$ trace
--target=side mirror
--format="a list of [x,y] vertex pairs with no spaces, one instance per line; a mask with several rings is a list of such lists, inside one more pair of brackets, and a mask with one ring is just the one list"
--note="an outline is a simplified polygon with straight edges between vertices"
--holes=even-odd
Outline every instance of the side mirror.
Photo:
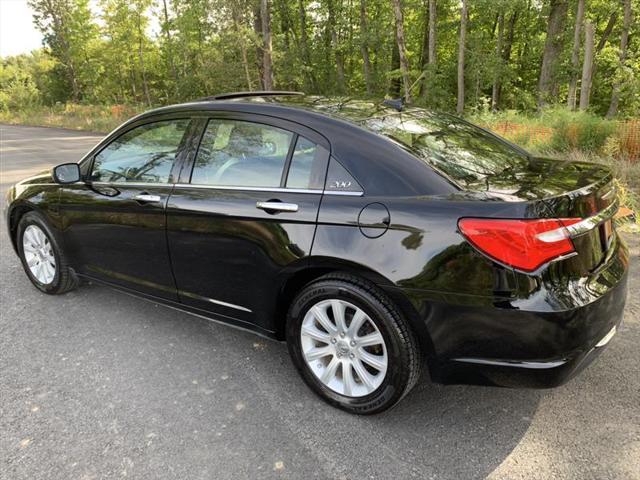
[[63,184],[68,184],[78,182],[81,178],[81,174],[79,166],[77,163],[66,163],[54,167],[53,172],[53,178],[56,183]]

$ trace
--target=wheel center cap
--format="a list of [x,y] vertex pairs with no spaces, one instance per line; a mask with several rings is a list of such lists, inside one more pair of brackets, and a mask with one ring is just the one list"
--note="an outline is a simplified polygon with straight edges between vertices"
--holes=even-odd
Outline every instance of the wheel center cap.
[[350,348],[348,343],[342,341],[337,344],[336,349],[339,354],[344,355],[348,355],[350,351]]

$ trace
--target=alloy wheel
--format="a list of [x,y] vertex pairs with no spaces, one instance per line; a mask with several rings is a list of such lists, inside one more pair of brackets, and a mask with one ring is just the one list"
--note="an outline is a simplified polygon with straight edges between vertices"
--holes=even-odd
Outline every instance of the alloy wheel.
[[42,284],[47,285],[54,281],[56,270],[56,262],[51,243],[43,230],[39,226],[31,224],[25,229],[22,238],[22,243],[25,261],[32,275]]
[[302,351],[306,363],[315,376],[327,387],[337,393],[350,397],[361,397],[372,393],[381,385],[386,375],[388,364],[387,351],[383,336],[371,318],[360,308],[348,302],[338,299],[322,300],[312,306],[305,315],[300,331]]

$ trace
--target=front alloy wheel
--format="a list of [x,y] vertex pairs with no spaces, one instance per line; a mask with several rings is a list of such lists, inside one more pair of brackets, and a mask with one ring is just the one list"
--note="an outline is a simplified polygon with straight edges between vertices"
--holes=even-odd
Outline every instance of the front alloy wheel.
[[30,224],[24,231],[22,241],[22,246],[27,266],[34,277],[43,285],[48,285],[52,283],[55,277],[56,269],[56,263],[51,244],[47,236],[38,225]]
[[33,285],[44,293],[53,294],[59,294],[64,293],[76,287],[78,282],[75,274],[69,266],[67,258],[57,242],[54,234],[45,217],[38,212],[32,211],[24,214],[17,224],[15,241],[20,258],[26,273]]

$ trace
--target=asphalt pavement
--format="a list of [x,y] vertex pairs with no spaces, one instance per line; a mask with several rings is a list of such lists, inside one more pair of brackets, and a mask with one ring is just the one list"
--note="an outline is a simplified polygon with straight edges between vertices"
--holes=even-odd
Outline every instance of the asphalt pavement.
[[[50,480],[131,478],[140,479],[472,479],[488,477],[494,479],[640,479],[640,238],[626,236],[632,248],[632,268],[624,324],[605,352],[584,372],[565,386],[551,390],[519,390],[466,386],[442,386],[430,383],[428,376],[392,411],[373,417],[353,416],[330,407],[314,396],[297,375],[284,345],[96,285],[86,285],[64,296],[46,296],[32,287],[9,243],[4,217],[0,222],[0,479]],[[59,129],[0,125],[0,185],[3,209],[5,192],[13,182],[56,164],[77,160],[101,138],[91,134]]]

